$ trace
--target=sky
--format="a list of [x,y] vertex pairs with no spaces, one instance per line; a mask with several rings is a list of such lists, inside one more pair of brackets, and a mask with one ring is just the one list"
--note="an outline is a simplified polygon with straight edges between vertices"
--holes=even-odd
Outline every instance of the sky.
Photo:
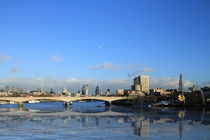
[[82,84],[89,84],[92,91],[98,84],[104,91],[107,87],[113,90],[120,88],[130,88],[134,77],[140,75],[150,75],[150,87],[155,88],[160,87],[165,88],[178,88],[179,73],[183,74],[184,83],[186,87],[196,84],[201,86],[208,85],[210,80],[210,54],[210,0],[29,0],[0,0],[0,88],[4,88],[7,85],[25,88],[36,88],[40,87],[48,89],[52,87],[56,89],[61,89],[66,87],[73,92],[81,90]]

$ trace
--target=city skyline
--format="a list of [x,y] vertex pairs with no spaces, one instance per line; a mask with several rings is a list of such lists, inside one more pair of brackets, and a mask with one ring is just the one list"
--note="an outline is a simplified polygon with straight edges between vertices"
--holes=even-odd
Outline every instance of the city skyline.
[[124,89],[129,88],[134,77],[140,75],[150,75],[150,87],[155,88],[160,87],[165,88],[178,88],[179,73],[183,73],[183,81],[186,88],[195,84],[202,86],[209,85],[210,57],[208,53],[210,50],[209,44],[210,28],[210,2],[205,0],[189,0],[183,1],[179,0],[169,1],[165,0],[161,1],[149,0],[135,1],[121,0],[113,1],[101,0],[100,2],[96,0],[85,1],[81,0],[77,1],[47,1],[34,0],[8,1],[4,0],[0,2],[0,19],[4,22],[0,22],[0,88],[3,88],[7,85],[26,88],[51,88],[60,89],[65,87],[73,91],[81,89],[83,84],[90,84],[90,90],[94,91],[97,85],[105,91],[108,87],[112,90],[120,88]]
[[[121,79],[121,83],[119,85],[117,81],[106,81],[104,88],[103,85],[102,87],[104,81],[92,81],[94,80],[85,81],[91,83],[89,88],[89,84],[83,84],[80,88],[81,83],[80,82],[82,81],[78,81],[74,83],[68,83],[71,81],[65,81],[61,78],[60,81],[57,80],[49,82],[51,79],[46,80],[44,84],[40,79],[37,79],[36,83],[33,83],[33,87],[30,86],[32,86],[29,80],[24,82],[21,88],[21,84],[17,85],[14,84],[18,83],[22,83],[18,81],[13,81],[12,80],[13,84],[9,83],[4,87],[0,88],[0,90],[4,90],[9,91],[18,92],[18,90],[22,90],[27,92],[43,90],[44,91],[50,92],[56,90],[57,93],[67,93],[71,94],[71,92],[76,93],[80,93],[83,95],[89,95],[89,91],[90,91],[90,95],[94,95],[95,93],[94,87],[95,88],[99,88],[99,84],[102,91],[101,90],[100,93],[104,93],[108,91],[108,89],[111,94],[115,94],[115,91],[119,90],[142,91],[148,94],[150,89],[166,89],[164,90],[171,89],[175,89],[180,90],[180,79],[183,83],[182,83],[184,87],[184,84],[188,85],[188,86],[182,89],[184,90],[184,89],[188,90],[188,88],[194,87],[198,89],[199,89],[198,85],[191,85],[191,83],[188,83],[183,81],[181,77],[177,80],[175,78],[173,82],[178,82],[178,85],[174,86],[172,85],[167,88],[162,87],[157,84],[158,85],[153,85],[151,86],[149,80],[149,76],[147,75],[141,75],[139,76],[134,78],[133,80],[129,79]],[[38,86],[35,84],[40,84],[43,86]],[[169,83],[161,83],[166,85]],[[63,85],[64,81],[65,82],[67,83]],[[68,92],[67,89],[72,91]],[[76,81],[76,78],[72,80]],[[133,81],[133,84],[129,83]],[[110,89],[111,89],[112,92],[110,92]],[[118,84],[118,86],[114,85]],[[84,82],[83,79],[82,82]],[[180,76],[182,75],[181,73]],[[156,81],[159,82],[161,81]],[[68,86],[63,86],[66,85]]]

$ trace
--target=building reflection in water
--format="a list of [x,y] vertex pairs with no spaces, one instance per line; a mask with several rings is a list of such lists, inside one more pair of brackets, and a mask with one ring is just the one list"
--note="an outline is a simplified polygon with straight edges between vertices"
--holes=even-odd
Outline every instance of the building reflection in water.
[[88,127],[88,117],[82,117],[82,121],[83,127],[89,128]]
[[149,135],[149,118],[141,117],[135,117],[135,120],[132,124],[133,130],[135,135],[137,135],[143,137],[148,137]]
[[[53,115],[37,115],[36,113],[32,116],[30,112],[23,115],[5,115],[1,112],[15,112],[16,110],[0,110],[0,127],[17,127],[20,125],[24,124],[25,121],[29,121],[31,122],[40,124],[48,122],[50,124],[58,123],[57,121],[61,122],[65,125],[69,125],[70,121],[74,121],[77,120],[77,122],[82,124],[82,127],[87,128],[93,126],[101,127],[101,125],[114,125],[118,124],[119,128],[123,124],[130,123],[130,125],[133,129],[133,134],[143,137],[149,137],[150,128],[152,130],[157,129],[161,129],[162,132],[167,131],[165,125],[170,127],[168,129],[172,128],[174,133],[178,132],[180,139],[182,139],[184,130],[184,123],[186,128],[196,127],[199,122],[202,125],[210,125],[210,120],[209,122],[210,114],[205,111],[201,112],[197,111],[187,111],[183,110],[179,111],[163,111],[159,110],[155,111],[144,111],[136,113],[130,113],[130,115],[124,115],[120,116],[119,114],[116,116],[102,116],[96,114],[96,115],[82,115],[57,115],[59,114]],[[178,129],[174,127],[174,123],[178,125]],[[153,127],[149,126],[153,123]],[[158,126],[155,129],[154,125]],[[177,130],[174,132],[174,129]]]

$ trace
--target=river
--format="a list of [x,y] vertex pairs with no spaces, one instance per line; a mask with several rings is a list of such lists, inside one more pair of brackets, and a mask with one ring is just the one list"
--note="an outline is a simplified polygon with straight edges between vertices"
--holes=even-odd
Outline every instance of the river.
[[210,111],[205,109],[197,110],[181,109],[183,108],[175,109],[161,109],[145,110],[135,109],[128,107],[122,107],[113,105],[108,108],[105,107],[104,102],[97,101],[84,103],[75,102],[67,109],[64,108],[62,102],[48,102],[36,104],[24,104],[24,109],[19,110],[16,104],[12,105],[0,105],[0,139],[25,139],[23,140],[40,139],[50,140],[57,139],[80,139],[109,140],[113,139],[122,140],[138,140],[142,139],[147,140],[180,140],[178,139],[187,140],[210,140]]

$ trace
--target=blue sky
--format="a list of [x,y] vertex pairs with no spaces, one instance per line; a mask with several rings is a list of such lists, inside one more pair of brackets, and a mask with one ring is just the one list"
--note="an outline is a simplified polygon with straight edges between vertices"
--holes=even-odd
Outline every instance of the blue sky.
[[[135,75],[145,74],[149,75],[151,79],[178,78],[180,73],[183,73],[183,78],[193,84],[197,83],[200,84],[204,82],[210,81],[210,54],[210,0],[29,0],[0,0],[0,7],[0,79],[17,78],[44,78],[49,77],[53,79],[69,79],[73,78],[77,79],[106,80],[127,78],[132,79]],[[6,83],[1,82],[3,86]]]

